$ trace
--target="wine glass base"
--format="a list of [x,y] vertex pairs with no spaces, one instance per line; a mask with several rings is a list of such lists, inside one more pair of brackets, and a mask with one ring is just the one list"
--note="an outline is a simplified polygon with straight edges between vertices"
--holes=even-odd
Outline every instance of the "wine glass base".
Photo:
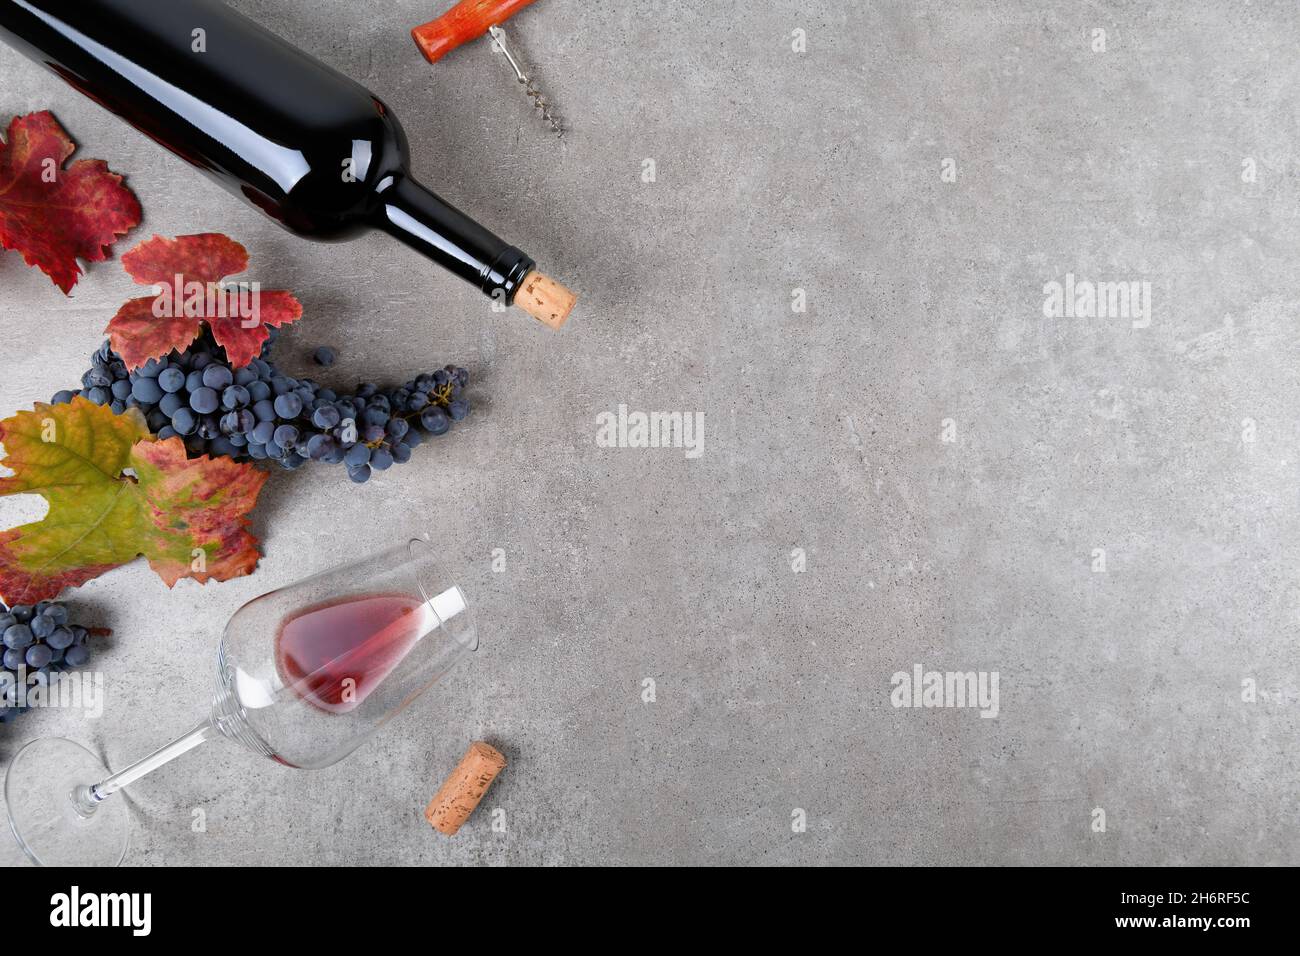
[[123,861],[129,841],[129,815],[125,800],[120,795],[107,799],[86,816],[79,812],[71,797],[77,787],[97,783],[111,775],[100,760],[83,746],[62,738],[41,738],[26,745],[14,757],[6,774],[4,791],[9,824],[21,848],[35,864],[45,866],[117,866]]

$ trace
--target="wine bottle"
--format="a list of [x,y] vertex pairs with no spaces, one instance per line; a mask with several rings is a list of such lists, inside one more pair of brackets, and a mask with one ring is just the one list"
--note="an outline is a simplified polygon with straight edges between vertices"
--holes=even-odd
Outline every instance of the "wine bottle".
[[349,239],[375,228],[391,234],[492,297],[520,307],[554,329],[564,322],[576,299],[570,291],[537,271],[535,261],[435,195],[411,176],[408,140],[397,118],[375,94],[217,0],[0,0],[0,37],[300,236],[327,241]]

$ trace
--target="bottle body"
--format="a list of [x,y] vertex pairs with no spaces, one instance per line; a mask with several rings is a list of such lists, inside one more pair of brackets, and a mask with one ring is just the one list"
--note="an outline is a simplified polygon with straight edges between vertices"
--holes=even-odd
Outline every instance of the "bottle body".
[[353,238],[373,227],[389,232],[488,293],[511,301],[533,261],[414,181],[409,174],[409,149],[404,130],[385,104],[365,88],[216,0],[0,0],[0,36],[296,234],[327,241]]

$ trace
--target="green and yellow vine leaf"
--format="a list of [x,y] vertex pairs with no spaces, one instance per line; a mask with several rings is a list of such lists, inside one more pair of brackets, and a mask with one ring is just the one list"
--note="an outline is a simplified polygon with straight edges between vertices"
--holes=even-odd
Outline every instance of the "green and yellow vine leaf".
[[120,416],[79,396],[69,404],[38,405],[0,422],[0,440],[6,456],[0,462],[14,474],[0,479],[0,495],[35,493],[48,501],[49,511],[42,520],[0,533],[0,597],[10,606],[48,599],[142,555],[169,587],[182,578],[223,580],[251,573],[260,556],[247,520],[267,475],[254,467],[224,458],[188,458],[181,439],[154,440],[141,414],[133,408]]

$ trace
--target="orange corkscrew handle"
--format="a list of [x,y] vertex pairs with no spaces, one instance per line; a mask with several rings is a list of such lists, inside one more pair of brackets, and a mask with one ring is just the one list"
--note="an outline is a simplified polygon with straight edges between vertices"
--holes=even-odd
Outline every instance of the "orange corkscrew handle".
[[501,23],[535,0],[462,0],[452,8],[436,19],[413,29],[411,35],[429,62],[433,63],[462,44],[481,37],[491,27]]

